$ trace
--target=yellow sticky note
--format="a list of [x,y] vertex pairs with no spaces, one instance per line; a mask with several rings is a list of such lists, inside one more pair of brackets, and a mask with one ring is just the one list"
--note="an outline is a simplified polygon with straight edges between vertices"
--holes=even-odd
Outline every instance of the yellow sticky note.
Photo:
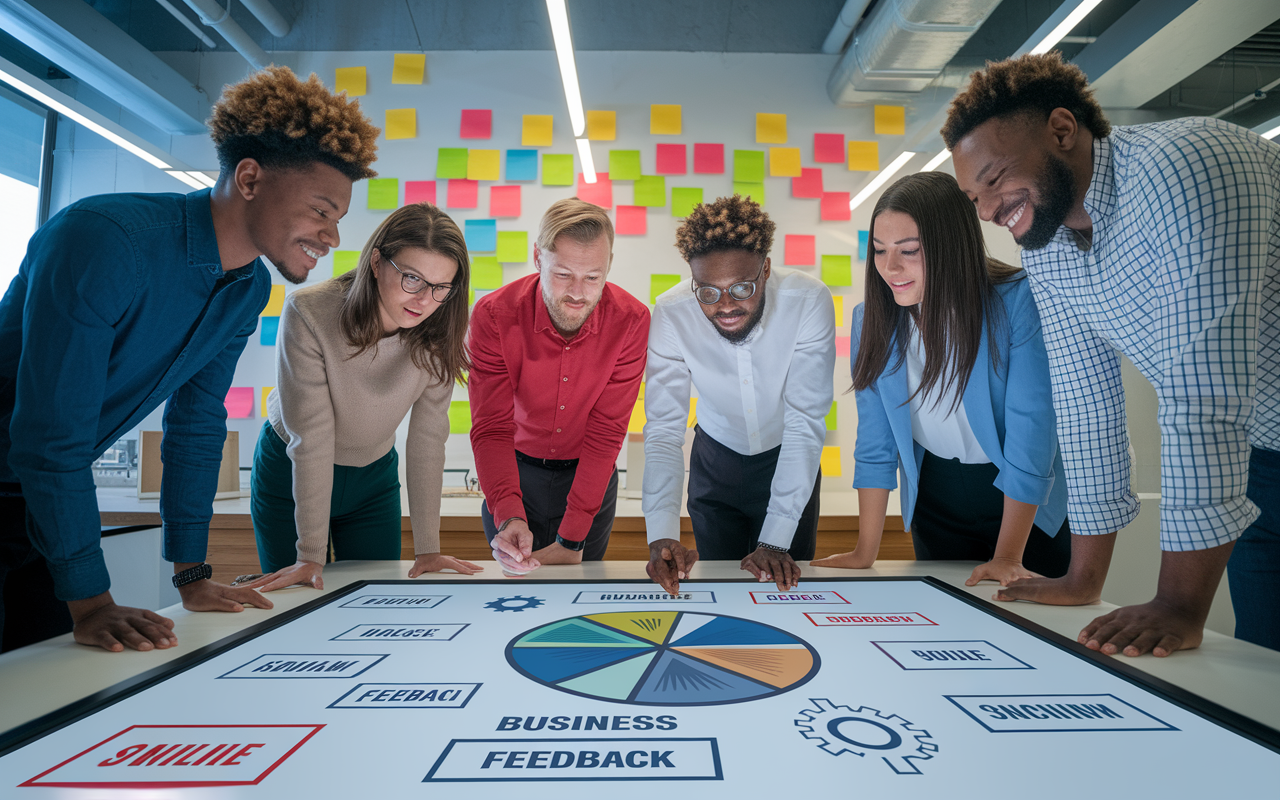
[[690,404],[689,415],[687,423],[687,428],[692,428],[697,422],[696,410],[698,398],[694,397],[690,397]]
[[800,148],[773,147],[769,149],[769,175],[775,177],[801,177],[802,173],[801,166],[801,155]]
[[874,105],[874,131],[876,135],[905,135],[905,107],[901,106],[881,105]]
[[787,142],[787,119],[785,114],[767,113],[756,113],[756,142],[780,144]]
[[467,173],[467,180],[481,180],[496,181],[500,179],[500,150],[493,150],[470,149],[468,158]]
[[594,110],[586,111],[587,119],[587,139],[595,141],[616,141],[616,111]]
[[404,109],[388,109],[385,113],[385,138],[389,140],[396,139],[407,139],[416,138],[416,109],[412,108]]
[[841,448],[838,446],[824,446],[822,450],[820,466],[823,477],[840,477],[842,473],[841,462]]
[[357,97],[365,95],[367,90],[367,78],[366,67],[339,68],[335,69],[335,92],[347,92],[347,97]]
[[636,401],[628,426],[628,433],[642,433],[647,419],[644,407],[643,395]]
[[682,133],[682,105],[652,104],[651,111],[650,134],[669,134],[678,135]]
[[529,147],[550,146],[552,142],[553,115],[522,115],[522,146]]
[[833,297],[836,327],[845,327],[844,316],[844,299],[842,295],[834,295]]
[[261,417],[265,419],[268,418],[268,400],[271,393],[274,389],[274,387],[264,386],[261,390]]
[[392,80],[393,84],[420,84],[424,83],[425,65],[425,54],[402,54],[396,53],[394,57]]
[[848,149],[848,170],[853,171],[879,171],[878,143],[874,141],[849,141],[847,145]]
[[259,316],[277,317],[282,314],[283,304],[285,297],[285,286],[282,284],[272,284],[269,299],[267,304]]

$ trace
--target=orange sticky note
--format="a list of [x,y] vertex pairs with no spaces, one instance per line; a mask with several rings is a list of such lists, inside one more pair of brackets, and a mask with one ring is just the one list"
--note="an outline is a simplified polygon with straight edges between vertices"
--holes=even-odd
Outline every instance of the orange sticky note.
[[853,171],[879,171],[878,143],[874,141],[849,141],[847,145],[848,161],[848,170]]
[[775,177],[800,177],[802,173],[800,148],[772,147],[769,150],[769,175]]
[[651,104],[650,134],[677,135],[682,134],[682,106],[677,104]]
[[587,110],[586,115],[587,139],[594,141],[616,141],[616,111],[606,110]]
[[905,107],[888,105],[874,105],[874,131],[876,135],[905,135]]
[[496,181],[500,179],[500,150],[493,150],[471,149],[468,154],[467,179],[472,180],[481,180]]
[[780,144],[787,142],[787,119],[786,114],[766,113],[756,113],[756,143],[765,143]]
[[261,390],[261,417],[264,419],[268,417],[268,400],[271,393],[275,387],[265,386]]
[[522,115],[522,146],[531,147],[550,146],[552,142],[553,115]]
[[820,466],[823,477],[840,477],[842,474],[841,461],[841,448],[838,446],[824,446],[822,450]]
[[357,97],[365,95],[367,90],[367,76],[366,67],[339,68],[335,69],[335,92],[346,92],[349,97]]
[[398,139],[408,139],[416,137],[416,109],[412,108],[404,109],[388,109],[385,113],[385,136],[387,140]]
[[275,317],[282,315],[283,304],[285,297],[285,286],[282,284],[272,284],[268,303],[259,316]]
[[392,79],[392,84],[423,84],[425,71],[425,54],[404,54],[396,53],[394,57]]

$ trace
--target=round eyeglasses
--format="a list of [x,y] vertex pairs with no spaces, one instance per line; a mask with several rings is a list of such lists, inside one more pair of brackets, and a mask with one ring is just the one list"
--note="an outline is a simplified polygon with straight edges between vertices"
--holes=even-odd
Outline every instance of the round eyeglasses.
[[417,294],[428,288],[430,289],[433,300],[439,303],[443,303],[451,296],[453,289],[453,284],[433,284],[415,274],[403,272],[390,258],[383,256],[384,260],[388,262],[400,274],[402,288],[406,293]]
[[707,305],[713,305],[719,302],[723,293],[727,292],[731,298],[740,301],[750,299],[755,293],[757,289],[757,282],[763,271],[764,264],[762,260],[760,269],[755,279],[734,283],[726,291],[712,285],[699,286],[695,282],[691,282],[693,293],[700,303]]

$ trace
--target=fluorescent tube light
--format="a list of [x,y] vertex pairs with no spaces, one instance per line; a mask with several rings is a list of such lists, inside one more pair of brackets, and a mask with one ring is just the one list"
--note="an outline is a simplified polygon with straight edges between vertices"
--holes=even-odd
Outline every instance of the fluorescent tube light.
[[577,75],[567,11],[564,0],[546,0],[558,60],[568,106],[569,114],[574,136],[579,137],[583,135],[585,128],[585,117]]
[[900,170],[916,153],[912,151],[905,151],[900,154],[849,202],[850,210],[854,209],[873,194]]
[[1267,131],[1259,133],[1259,135],[1267,139],[1274,139],[1278,136],[1280,136],[1280,125],[1277,126]]
[[584,181],[589,184],[594,184],[598,181],[594,165],[592,153],[590,147],[589,140],[585,138],[577,138],[577,142],[582,168],[582,172]]
[[205,184],[190,175],[188,172],[180,170],[163,170],[169,175],[174,178],[195,189],[201,189],[206,188]]
[[212,178],[203,171],[189,170],[185,173],[193,178],[205,187],[212,188],[216,185],[216,180]]
[[933,171],[937,169],[950,158],[951,154],[949,150],[944,149],[923,166],[920,171],[923,172]]
[[1057,44],[1093,10],[1096,6],[1100,4],[1101,0],[1079,0],[1079,5],[1072,11],[1042,40],[1028,52],[1033,55],[1046,53]]

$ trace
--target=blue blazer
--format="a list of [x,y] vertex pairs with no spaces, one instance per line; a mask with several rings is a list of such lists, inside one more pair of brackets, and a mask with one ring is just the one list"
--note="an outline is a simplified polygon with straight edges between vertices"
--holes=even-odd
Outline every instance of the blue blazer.
[[[997,292],[1006,314],[993,343],[984,324],[978,355],[962,400],[969,424],[982,449],[999,471],[995,486],[1014,500],[1040,506],[1034,524],[1051,536],[1056,535],[1066,517],[1067,494],[1064,480],[1054,480],[1064,472],[1056,434],[1047,355],[1041,332],[1041,322],[1027,280],[1020,278],[997,286]],[[901,471],[903,525],[910,530],[925,448],[914,442],[905,363],[890,371],[896,358],[891,350],[888,367],[871,388],[857,392],[858,424],[853,487],[895,489],[897,473]],[[854,310],[851,323],[851,371],[859,350],[864,308],[860,303]],[[993,365],[989,349],[994,346],[999,355],[999,369]]]

